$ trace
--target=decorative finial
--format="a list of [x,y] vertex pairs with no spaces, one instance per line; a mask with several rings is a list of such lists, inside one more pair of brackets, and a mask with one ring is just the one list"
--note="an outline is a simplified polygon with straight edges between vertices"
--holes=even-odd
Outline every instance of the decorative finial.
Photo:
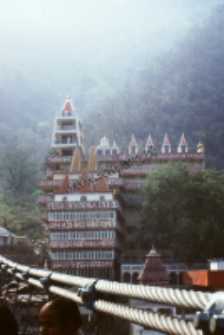
[[197,147],[197,152],[200,153],[204,153],[205,149],[203,144],[200,142],[199,143]]
[[155,253],[156,251],[154,247],[154,243],[152,243],[152,245],[150,253]]
[[68,95],[65,97],[68,99],[70,99],[70,96]]

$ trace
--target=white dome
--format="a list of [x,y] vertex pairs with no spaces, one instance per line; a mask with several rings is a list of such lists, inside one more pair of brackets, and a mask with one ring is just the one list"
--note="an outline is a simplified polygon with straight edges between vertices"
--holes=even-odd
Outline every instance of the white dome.
[[109,141],[104,135],[104,137],[100,139],[100,146],[103,147],[108,147],[109,145]]

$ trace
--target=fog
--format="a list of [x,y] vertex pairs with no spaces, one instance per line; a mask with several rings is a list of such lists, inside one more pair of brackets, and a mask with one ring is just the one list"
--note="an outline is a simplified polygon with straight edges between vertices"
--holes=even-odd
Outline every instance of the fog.
[[105,0],[27,1],[8,0],[1,3],[0,20],[0,66],[10,72],[16,71],[25,76],[38,76],[38,81],[42,80],[55,90],[53,96],[61,95],[61,100],[69,92],[75,95],[78,101],[77,93],[72,91],[74,87],[90,77],[108,82],[112,81],[112,90],[123,84],[123,78],[117,72],[134,71],[143,65],[146,59],[162,50],[170,47],[186,30],[194,19],[203,16],[217,1],[196,1],[166,0]]
[[[136,75],[144,68],[155,67],[155,59],[168,50],[172,49],[182,40],[193,24],[203,21],[216,5],[224,1],[214,0],[98,0],[51,0],[45,1],[9,0],[1,3],[0,22],[0,145],[5,143],[9,137],[15,134],[23,146],[35,142],[36,150],[49,148],[54,115],[63,102],[66,95],[70,94],[80,115],[86,120],[91,113],[97,110],[102,103],[119,94],[131,81],[135,82]],[[104,129],[99,129],[99,138]],[[103,112],[108,113],[107,109]]]

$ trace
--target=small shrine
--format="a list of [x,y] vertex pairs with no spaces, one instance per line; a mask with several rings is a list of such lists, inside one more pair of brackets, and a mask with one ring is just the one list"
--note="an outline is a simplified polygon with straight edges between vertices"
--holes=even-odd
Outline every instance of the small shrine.
[[146,258],[145,263],[138,277],[139,284],[143,285],[158,286],[168,287],[169,285],[169,275],[161,260],[161,258],[160,254],[156,252],[156,251],[153,247],[150,252],[146,255]]

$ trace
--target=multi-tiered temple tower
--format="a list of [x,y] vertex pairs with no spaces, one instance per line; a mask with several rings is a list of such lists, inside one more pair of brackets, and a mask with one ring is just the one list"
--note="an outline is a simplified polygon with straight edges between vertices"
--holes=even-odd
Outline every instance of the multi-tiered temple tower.
[[51,146],[54,151],[58,154],[64,156],[72,156],[74,151],[77,146],[83,150],[84,150],[82,124],[81,120],[76,112],[70,96],[67,96],[61,111],[57,113],[55,119],[53,132],[52,137],[52,142]]
[[[172,152],[171,143],[166,133],[160,152],[149,160],[144,160],[145,154],[139,152],[137,141],[133,134],[126,153],[120,153],[120,149],[116,143],[111,144],[105,135],[97,147],[91,146],[89,154],[84,154],[82,123],[68,95],[61,110],[56,116],[52,137],[52,148],[55,155],[45,157],[48,168],[46,173],[47,179],[37,181],[38,186],[46,194],[39,197],[39,202],[45,209],[41,214],[42,220],[46,222],[49,236],[49,247],[51,254],[51,267],[59,271],[92,277],[107,278],[119,280],[119,274],[121,254],[125,257],[137,258],[145,255],[146,251],[136,246],[136,235],[137,223],[140,217],[141,197],[138,191],[144,186],[148,173],[155,171],[160,165],[170,161],[182,161],[186,163],[190,172],[204,171],[204,146],[200,144],[196,152],[188,152],[187,141],[182,133],[176,152]],[[145,144],[145,151],[156,150],[150,134]],[[101,174],[109,165],[116,167],[112,173]],[[135,163],[136,154],[141,161],[141,164]],[[129,159],[129,166],[124,164]]]

